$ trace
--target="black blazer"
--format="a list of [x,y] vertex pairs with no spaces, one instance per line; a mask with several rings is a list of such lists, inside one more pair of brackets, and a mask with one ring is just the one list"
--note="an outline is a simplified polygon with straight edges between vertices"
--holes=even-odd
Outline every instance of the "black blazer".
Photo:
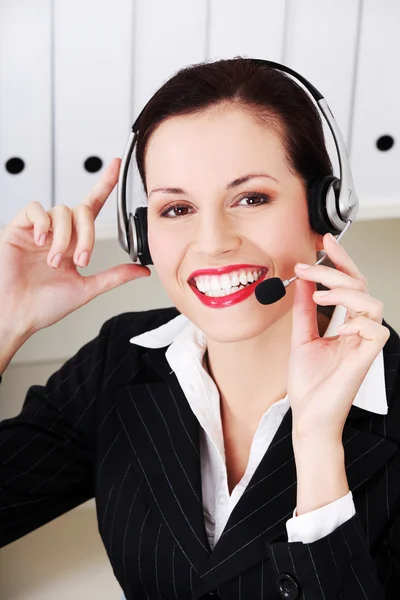
[[98,337],[86,345],[57,372],[50,377],[46,385],[30,387],[21,414],[0,424],[0,547],[7,544],[91,498],[96,500],[99,531],[115,574],[128,600],[221,598],[227,600],[296,598],[315,600],[399,599],[400,595],[400,383],[399,379],[400,337],[393,331],[383,350],[389,414],[383,417],[352,406],[343,433],[347,476],[356,506],[356,515],[327,536],[311,544],[287,543],[286,524],[296,504],[296,473],[291,438],[291,414],[289,410],[213,551],[209,547],[203,521],[199,453],[199,426],[166,359],[164,349],[147,349],[129,343],[130,337],[158,326],[179,314],[175,307],[119,315],[104,324]]

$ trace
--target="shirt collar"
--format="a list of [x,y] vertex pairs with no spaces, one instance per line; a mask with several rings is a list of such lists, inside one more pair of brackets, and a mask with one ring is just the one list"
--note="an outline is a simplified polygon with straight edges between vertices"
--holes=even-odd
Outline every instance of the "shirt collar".
[[[130,343],[149,348],[160,348],[168,346],[167,354],[176,351],[179,345],[179,357],[189,356],[196,357],[200,362],[206,349],[206,336],[195,324],[183,314],[179,315],[157,328],[138,335],[130,339]],[[387,414],[388,410],[385,383],[383,352],[381,351],[372,364],[353,401],[353,405],[365,410],[379,414]],[[336,327],[344,322],[347,308],[339,304],[334,310],[328,326],[323,337],[337,335]],[[185,352],[181,352],[184,347]]]

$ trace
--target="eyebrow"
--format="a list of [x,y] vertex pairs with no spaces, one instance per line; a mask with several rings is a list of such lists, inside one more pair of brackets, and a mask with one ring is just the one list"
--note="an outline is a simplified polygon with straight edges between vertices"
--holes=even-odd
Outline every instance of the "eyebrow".
[[[251,173],[235,179],[226,186],[226,190],[234,188],[246,183],[252,179],[261,177],[271,179],[279,184],[279,181],[274,177],[268,174],[264,173]],[[154,192],[161,192],[174,194],[189,195],[186,191],[181,188],[171,187],[161,187],[153,189],[149,194],[148,199]]]

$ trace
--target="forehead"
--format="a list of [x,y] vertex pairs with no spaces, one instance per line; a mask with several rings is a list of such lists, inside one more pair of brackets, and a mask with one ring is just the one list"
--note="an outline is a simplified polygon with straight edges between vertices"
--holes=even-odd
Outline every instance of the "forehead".
[[288,172],[281,137],[273,128],[261,123],[246,110],[239,108],[216,107],[212,109],[195,114],[172,117],[161,123],[153,133],[148,142],[145,160],[146,177],[148,188],[156,186],[176,185],[199,180],[209,182],[230,180],[246,172],[266,170],[279,180]]

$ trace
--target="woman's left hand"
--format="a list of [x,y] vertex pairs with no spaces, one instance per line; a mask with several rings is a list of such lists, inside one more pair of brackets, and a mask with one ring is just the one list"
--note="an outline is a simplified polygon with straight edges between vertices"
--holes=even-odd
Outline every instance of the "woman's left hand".
[[[382,325],[383,305],[381,301],[368,295],[367,282],[345,250],[329,233],[324,238],[324,248],[328,256],[336,266],[336,270],[322,264],[303,269],[296,265],[295,271],[299,279],[294,282],[296,287],[293,309],[293,323],[291,353],[288,378],[288,391],[293,417],[293,434],[298,439],[316,439],[322,442],[341,442],[344,424],[358,390],[375,358],[382,349],[390,335],[388,328]],[[319,337],[315,303],[322,305],[344,305],[347,310],[344,330],[334,337]],[[331,289],[320,296],[315,290],[315,281]]]

